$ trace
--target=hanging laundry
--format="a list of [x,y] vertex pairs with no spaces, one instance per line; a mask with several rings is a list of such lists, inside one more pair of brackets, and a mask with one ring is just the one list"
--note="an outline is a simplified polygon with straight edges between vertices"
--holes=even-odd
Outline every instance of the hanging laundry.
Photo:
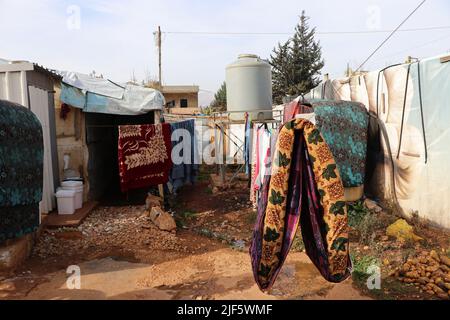
[[255,182],[258,175],[256,166],[258,154],[257,149],[258,151],[258,127],[254,125],[252,134],[251,153],[251,161],[250,168],[251,166],[250,185],[250,201],[256,209],[257,205],[257,192],[254,188]]
[[355,102],[339,101],[314,101],[312,103],[316,117],[316,124],[333,154],[339,170],[345,188],[358,187],[364,185],[366,168],[368,134],[369,124],[369,115],[364,105]]
[[10,102],[0,100],[0,242],[21,237],[36,231],[40,222],[39,213],[39,203],[42,199],[43,187],[43,163],[44,149],[41,123],[34,114],[24,107]]
[[325,279],[331,282],[340,282],[348,278],[351,272],[351,261],[349,255],[349,247],[346,203],[344,199],[344,189],[340,175],[330,150],[319,130],[309,120],[297,119],[284,124],[279,134],[275,151],[275,160],[272,166],[271,174],[264,182],[258,207],[258,215],[250,251],[255,279],[261,290],[269,290],[274,283],[292,245],[295,234],[300,226],[307,254]]
[[250,121],[248,113],[246,113],[245,116],[245,134],[244,147],[244,151],[245,171],[246,175],[249,175],[251,171],[251,144],[252,138],[251,121]]
[[[190,147],[190,150],[186,150],[182,148],[180,153],[176,153],[182,158],[182,163],[174,163],[170,173],[169,180],[172,187],[172,192],[176,194],[178,189],[187,184],[194,184],[199,171],[199,165],[196,164],[195,153],[197,152],[195,134],[195,122],[193,119],[180,122],[172,123],[170,124],[172,133],[172,149],[176,148],[179,145],[183,146],[186,132],[189,134],[189,144],[185,145]],[[191,154],[183,154],[187,151]]]
[[297,114],[304,113],[312,113],[314,112],[312,107],[305,105],[301,104],[298,99],[296,99],[290,103],[285,106],[284,110],[283,123],[285,123],[289,121],[294,119]]
[[169,173],[172,166],[171,153],[172,149],[170,124],[165,123],[154,125],[133,125],[119,126],[119,164],[121,187],[122,192],[126,192],[131,189],[137,189],[167,183],[169,179]]
[[268,173],[266,167],[270,165],[272,157],[272,148],[273,130],[269,130],[266,124],[261,125],[255,125],[253,132],[253,141],[251,153],[252,153],[251,175],[250,192],[250,200],[256,209],[260,194],[260,192],[265,178]]
[[256,175],[254,184],[253,188],[257,191],[260,191],[266,175],[266,167],[268,162],[270,162],[271,153],[270,152],[271,136],[271,132],[265,126],[258,131],[258,144],[256,170],[257,175]]

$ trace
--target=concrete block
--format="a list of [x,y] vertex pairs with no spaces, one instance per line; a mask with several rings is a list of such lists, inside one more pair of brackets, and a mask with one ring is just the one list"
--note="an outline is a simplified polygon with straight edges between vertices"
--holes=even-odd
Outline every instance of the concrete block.
[[19,239],[13,240],[8,241],[0,246],[0,271],[10,271],[15,269],[23,263],[28,258],[31,253],[34,241],[34,235],[30,234],[23,237]]

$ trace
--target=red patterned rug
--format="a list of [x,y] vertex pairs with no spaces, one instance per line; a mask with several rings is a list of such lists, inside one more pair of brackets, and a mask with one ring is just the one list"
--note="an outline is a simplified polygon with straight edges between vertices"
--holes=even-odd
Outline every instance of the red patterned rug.
[[119,126],[119,165],[121,185],[122,192],[126,192],[131,189],[138,189],[167,183],[172,165],[171,155],[172,149],[170,124],[167,123],[154,125],[135,125]]

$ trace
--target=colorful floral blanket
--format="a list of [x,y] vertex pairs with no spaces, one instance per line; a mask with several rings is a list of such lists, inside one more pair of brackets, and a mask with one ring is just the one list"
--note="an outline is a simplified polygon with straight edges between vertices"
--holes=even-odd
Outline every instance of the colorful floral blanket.
[[261,290],[270,290],[282,267],[293,242],[295,234],[300,226],[307,254],[324,277],[331,282],[339,282],[344,280],[350,275],[351,265],[348,236],[347,209],[344,199],[344,189],[341,178],[332,154],[319,130],[309,120],[297,119],[286,123],[282,128],[279,134],[274,156],[275,160],[272,167],[271,176],[266,179],[262,189],[262,193],[258,207],[258,216],[250,251],[255,279]]
[[171,133],[170,124],[165,123],[154,125],[133,125],[119,126],[119,147],[118,152],[121,187],[122,193],[132,189],[137,189],[167,183],[169,178],[169,173],[172,166],[171,154],[172,150]]
[[40,122],[33,113],[24,107],[10,102],[0,100],[0,242],[10,239],[17,238],[35,231],[39,225],[39,203],[42,199],[43,185],[43,158],[44,152],[42,130]]

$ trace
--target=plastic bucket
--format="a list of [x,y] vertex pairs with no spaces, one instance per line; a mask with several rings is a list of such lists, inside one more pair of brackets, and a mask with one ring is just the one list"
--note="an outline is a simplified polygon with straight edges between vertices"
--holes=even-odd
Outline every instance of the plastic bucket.
[[83,182],[77,181],[65,181],[61,183],[61,186],[63,190],[74,191],[76,192],[75,201],[75,209],[79,209],[82,208],[83,204],[83,195],[84,189]]
[[75,206],[76,191],[70,190],[59,190],[56,194],[58,210],[58,214],[61,215],[70,215],[74,214],[76,209]]

